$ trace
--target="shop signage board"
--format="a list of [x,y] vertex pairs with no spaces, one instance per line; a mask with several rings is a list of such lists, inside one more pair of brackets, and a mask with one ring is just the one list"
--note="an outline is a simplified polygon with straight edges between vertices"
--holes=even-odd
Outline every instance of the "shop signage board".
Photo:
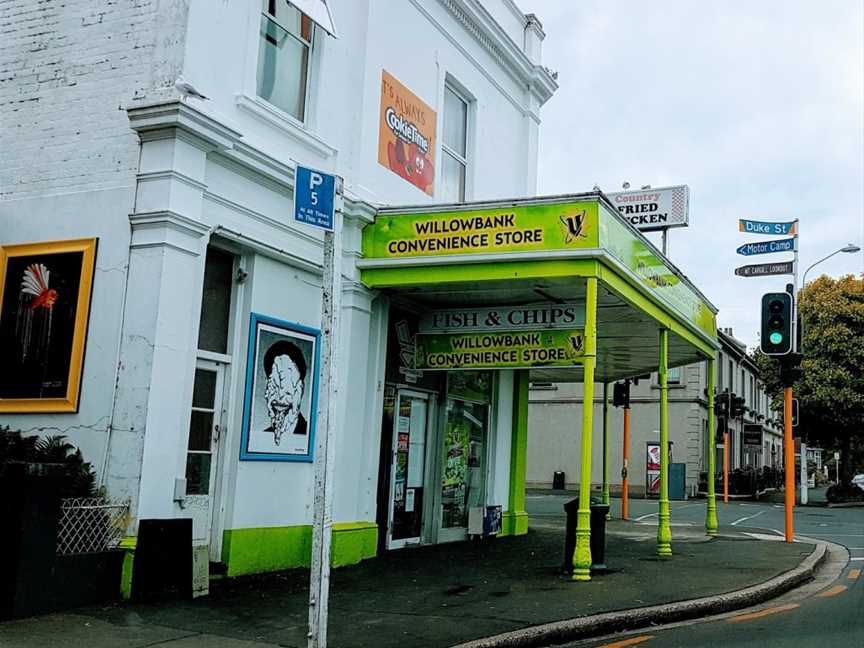
[[600,230],[600,244],[627,269],[650,291],[663,303],[667,305],[711,338],[716,338],[716,320],[713,312],[702,297],[667,264],[658,251],[636,235],[621,222],[613,218],[603,218],[604,227]]
[[569,367],[582,365],[585,341],[583,329],[567,329],[478,333],[436,334],[417,334],[416,365],[418,369],[432,370],[518,368]]
[[775,235],[797,235],[797,221],[777,223],[778,222],[770,222],[754,221],[743,219],[739,219],[739,231],[747,233]]
[[382,70],[379,126],[378,159],[380,164],[430,196],[434,195],[435,165],[435,153],[436,113],[433,109],[386,71]]
[[336,176],[297,165],[295,175],[294,200],[294,221],[313,226],[324,230],[333,231],[334,227],[335,199],[337,181]]
[[585,303],[559,304],[542,303],[522,306],[510,306],[432,311],[422,316],[419,328],[420,333],[444,333],[529,330],[544,329],[568,329],[584,327],[585,317]]
[[605,194],[622,215],[626,219],[636,228],[642,231],[653,231],[676,227],[686,227],[689,223],[689,187],[685,185],[671,187],[655,188],[636,191],[618,192]]
[[776,240],[770,241],[765,241],[753,243],[748,243],[737,248],[736,253],[747,256],[754,255],[781,252],[794,251],[795,247],[796,237]]
[[743,445],[757,448],[761,448],[763,439],[763,428],[761,424],[745,423],[743,427],[742,441]]
[[490,254],[596,248],[598,243],[597,203],[592,201],[583,202],[523,205],[511,205],[466,211],[425,211],[421,213],[380,214],[375,223],[364,228],[364,256],[377,259],[419,257],[434,257],[446,255]]
[[745,277],[758,277],[776,275],[793,274],[794,270],[794,265],[792,261],[786,262],[758,264],[741,266],[735,269],[735,275]]

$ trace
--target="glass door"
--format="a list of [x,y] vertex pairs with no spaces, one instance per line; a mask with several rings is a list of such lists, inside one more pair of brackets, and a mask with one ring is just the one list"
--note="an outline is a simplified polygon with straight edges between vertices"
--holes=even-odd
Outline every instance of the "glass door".
[[427,434],[429,415],[429,396],[419,392],[400,390],[397,395],[394,419],[388,524],[387,548],[392,549],[421,542],[422,531]]
[[452,541],[465,539],[467,534],[469,508],[483,506],[485,499],[485,460],[488,425],[489,405],[456,398],[448,397],[443,432],[443,444],[441,504],[441,519],[438,541]]

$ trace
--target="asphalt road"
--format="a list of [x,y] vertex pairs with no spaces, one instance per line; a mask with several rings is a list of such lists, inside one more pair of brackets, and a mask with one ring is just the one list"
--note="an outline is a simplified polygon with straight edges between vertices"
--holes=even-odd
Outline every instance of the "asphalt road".
[[[799,507],[795,509],[794,528],[796,535],[826,540],[844,546],[848,552],[834,552],[831,567],[819,581],[758,607],[711,619],[684,623],[595,640],[572,643],[567,646],[618,648],[633,645],[674,647],[741,646],[813,648],[849,648],[864,646],[864,545],[864,508],[833,508]],[[718,504],[718,518],[723,532],[735,531],[764,535],[766,539],[781,536],[784,528],[784,510],[781,504],[732,502],[724,505],[721,500]],[[705,523],[705,501],[672,502],[673,545],[676,525],[694,530]],[[559,516],[562,504],[571,498],[566,496],[529,494],[526,505],[533,517],[554,519]],[[656,524],[657,501],[630,500],[630,518],[639,525]],[[612,500],[612,514],[620,516],[620,500]]]

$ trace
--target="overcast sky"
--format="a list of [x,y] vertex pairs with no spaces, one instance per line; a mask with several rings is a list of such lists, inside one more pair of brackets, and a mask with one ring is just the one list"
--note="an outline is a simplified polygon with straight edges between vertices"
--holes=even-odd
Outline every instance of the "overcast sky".
[[[539,194],[550,194],[589,190],[596,182],[605,191],[619,191],[624,180],[634,187],[685,184],[690,186],[690,228],[670,231],[669,256],[719,309],[718,326],[733,326],[735,336],[752,346],[758,343],[760,294],[783,288],[789,277],[735,278],[733,268],[746,263],[787,260],[789,253],[746,258],[734,252],[741,243],[765,239],[738,233],[737,219],[800,220],[801,270],[850,241],[863,246],[864,234],[864,3],[860,0],[727,0],[711,3],[676,0],[516,0],[523,11],[537,13],[547,35],[543,50],[544,64],[558,72],[559,90],[542,110]],[[837,254],[807,277],[864,272],[864,254]]]

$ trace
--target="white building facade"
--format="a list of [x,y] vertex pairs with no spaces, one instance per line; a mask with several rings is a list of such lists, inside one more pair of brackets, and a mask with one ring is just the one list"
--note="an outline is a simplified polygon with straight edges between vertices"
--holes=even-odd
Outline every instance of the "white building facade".
[[[717,369],[716,382],[718,393],[726,390],[744,398],[744,414],[728,423],[728,470],[733,471],[740,468],[780,468],[782,464],[782,413],[773,411],[755,365],[747,356],[745,345],[734,338],[731,331],[720,329],[718,336],[721,346],[715,362]],[[529,411],[528,465],[526,483],[529,487],[546,488],[552,487],[554,472],[564,472],[566,486],[575,487],[578,475],[580,438],[573,421],[578,421],[583,404],[581,384],[532,383]],[[707,472],[709,452],[706,363],[697,363],[671,369],[668,378],[669,419],[672,463],[684,464],[685,494],[695,496],[700,488],[700,473]],[[631,494],[640,496],[646,494],[648,479],[648,446],[659,443],[659,387],[657,373],[642,378],[630,387],[629,488]],[[623,450],[623,409],[612,405],[613,386],[609,384],[608,427],[608,478],[611,492],[620,494]],[[599,428],[603,419],[603,389],[595,390],[594,409],[595,425],[592,466],[592,484],[599,489],[603,482],[603,444]],[[715,466],[718,473],[723,471],[724,453],[723,438],[721,429],[717,435]],[[745,435],[745,425],[751,434]]]
[[[363,287],[354,262],[362,256],[361,231],[374,217],[376,205],[419,204],[534,195],[536,189],[539,112],[557,86],[541,61],[542,25],[509,0],[331,0],[327,2],[168,0],[131,1],[79,0],[58,4],[16,0],[3,9],[12,30],[0,53],[8,77],[0,87],[4,153],[0,159],[0,248],[13,252],[25,243],[97,239],[97,249],[78,398],[72,412],[0,409],[0,423],[30,434],[63,434],[82,451],[111,497],[130,500],[133,537],[139,520],[192,517],[194,544],[233,575],[308,565],[311,539],[315,332],[321,327],[322,234],[291,219],[295,168],[304,165],[344,177],[344,243],[334,517],[334,564],[347,564],[376,554],[378,547],[403,545],[393,537],[391,431],[381,424],[394,407],[418,407],[410,424],[425,427],[419,487],[428,511],[403,540],[430,542],[466,537],[461,513],[447,523],[440,492],[442,439],[434,433],[436,416],[443,416],[448,387],[421,389],[412,406],[409,381],[385,378],[393,320],[389,300]],[[302,425],[292,418],[293,447],[257,447],[255,416],[278,410],[255,391],[279,364],[264,354],[265,338],[286,328],[306,356],[292,365],[303,376]],[[472,403],[486,412],[477,504],[508,506],[513,373],[502,370]],[[387,149],[384,104],[393,88],[402,120],[417,119],[417,148]],[[210,99],[181,101],[173,83],[180,76]]]

